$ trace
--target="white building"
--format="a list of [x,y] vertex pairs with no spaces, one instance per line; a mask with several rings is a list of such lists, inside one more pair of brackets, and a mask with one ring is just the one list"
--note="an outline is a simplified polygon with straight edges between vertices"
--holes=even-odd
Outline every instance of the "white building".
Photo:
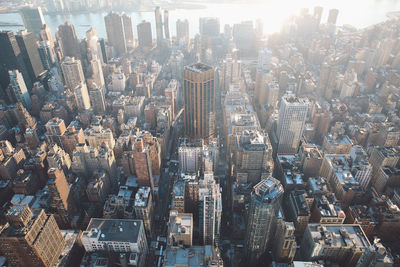
[[281,101],[279,114],[279,118],[277,127],[278,147],[278,154],[292,154],[297,153],[299,145],[305,125],[308,109],[309,103],[308,99],[304,98],[299,98],[294,95],[289,93],[283,96]]
[[204,178],[199,181],[199,224],[200,238],[204,245],[213,245],[218,246],[219,240],[220,229],[222,208],[222,199],[219,184],[216,183],[214,177],[213,172],[204,172]]
[[142,267],[145,265],[145,261],[148,250],[147,242],[144,228],[142,220],[109,219],[92,218],[86,230],[82,233],[81,240],[86,252],[104,251],[137,254],[138,258],[138,262],[137,266]]
[[126,78],[120,67],[119,69],[118,69],[112,73],[111,78],[111,82],[108,87],[110,91],[116,91],[120,92],[125,90],[126,82]]

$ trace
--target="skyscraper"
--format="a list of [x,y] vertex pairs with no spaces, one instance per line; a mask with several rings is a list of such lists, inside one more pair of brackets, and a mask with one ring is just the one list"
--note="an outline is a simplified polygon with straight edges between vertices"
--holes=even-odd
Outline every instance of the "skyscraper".
[[96,84],[98,86],[103,90],[105,90],[105,82],[103,73],[102,66],[100,58],[96,55],[93,55],[91,60],[90,63],[92,74],[91,78]]
[[186,42],[190,41],[189,40],[189,23],[187,19],[183,20],[178,19],[176,22],[176,29],[177,39],[178,41],[182,40]]
[[308,110],[309,103],[308,99],[304,98],[299,98],[292,94],[287,94],[282,97],[280,106],[279,117],[277,128],[278,146],[278,154],[293,154],[297,152],[304,128]]
[[0,54],[0,65],[6,70],[13,70],[18,69],[24,77],[25,82],[28,89],[32,88],[32,83],[30,77],[23,59],[23,56],[19,47],[16,39],[12,31],[2,31],[0,34],[0,47],[2,48],[2,52]]
[[155,10],[155,17],[156,27],[157,41],[157,45],[160,45],[163,39],[163,27],[162,20],[161,9],[158,5]]
[[152,43],[152,36],[151,23],[143,20],[140,24],[137,25],[138,38],[139,46],[143,48],[150,48],[153,46]]
[[6,257],[9,264],[13,266],[29,267],[30,266],[54,266],[62,251],[64,244],[64,240],[55,220],[53,215],[48,215],[42,210],[35,216],[27,204],[18,204],[13,206],[6,212],[6,217],[8,224],[2,230],[0,234],[0,253]]
[[337,9],[330,9],[329,12],[327,23],[330,24],[336,25],[337,19],[339,12],[339,10]]
[[106,109],[105,103],[104,92],[104,88],[97,86],[97,84],[93,82],[91,84],[89,81],[88,85],[89,89],[89,95],[91,103],[91,107],[92,106],[95,113],[100,114],[104,113]]
[[120,56],[126,53],[127,51],[127,47],[123,17],[118,14],[110,12],[107,16],[104,17],[107,35],[108,41],[115,49],[118,56]]
[[126,14],[123,14],[122,17],[124,28],[125,35],[127,48],[128,50],[134,48],[135,46],[135,41],[133,31],[133,27],[132,20],[130,16]]
[[34,81],[42,74],[44,70],[40,57],[38,50],[37,40],[34,35],[34,34],[25,30],[20,30],[16,36],[16,39],[18,44],[26,67],[31,80]]
[[88,92],[82,68],[81,61],[74,58],[67,57],[62,63],[61,66],[64,76],[65,83],[68,88],[69,89],[74,92],[76,100],[80,109],[90,109],[90,101]]
[[61,66],[65,82],[66,85],[68,89],[72,90],[78,85],[83,82],[85,82],[85,79],[81,63],[81,61],[72,57],[66,57],[62,63]]
[[218,246],[219,240],[221,219],[222,207],[222,200],[221,193],[219,188],[219,184],[216,183],[214,177],[213,172],[206,172],[203,179],[199,181],[199,197],[198,201],[199,207],[199,224],[200,238],[204,246],[205,245],[213,245]]
[[220,23],[219,18],[208,17],[204,17],[199,19],[199,31],[201,35],[212,36],[218,36],[220,33]]
[[39,54],[42,64],[43,68],[47,70],[50,70],[53,65],[56,61],[55,60],[56,58],[53,50],[49,41],[43,41],[39,43],[38,50]]
[[168,40],[170,40],[169,22],[169,14],[168,10],[164,10],[164,28],[165,38]]
[[200,138],[207,139],[214,136],[215,130],[215,98],[214,75],[214,69],[210,66],[201,63],[197,63],[186,67],[185,67],[183,75],[184,85],[184,115],[185,135],[190,138]]
[[142,138],[137,138],[136,140],[135,147],[133,153],[134,163],[135,165],[136,175],[138,179],[138,185],[141,186],[145,186],[149,187],[154,188],[154,183],[152,175],[150,157],[149,153],[149,149],[145,146]]
[[283,187],[277,179],[271,177],[261,181],[256,185],[255,185],[251,194],[251,201],[248,213],[248,219],[245,242],[245,246],[247,259],[255,263],[271,244],[272,238],[274,236],[276,224],[276,219],[281,205],[281,201],[284,191]]
[[59,26],[58,29],[56,36],[61,46],[61,50],[63,54],[64,57],[75,57],[76,59],[80,59],[81,57],[79,42],[75,29],[74,25],[67,21],[65,24]]
[[35,35],[39,35],[42,28],[45,23],[41,8],[39,7],[33,8],[27,7],[20,10],[20,14],[22,18],[24,25],[27,30],[28,31],[34,33]]
[[50,168],[48,171],[48,175],[49,179],[47,183],[48,188],[49,188],[52,199],[52,207],[57,210],[57,214],[59,225],[66,227],[69,225],[71,212],[73,208],[72,203],[72,196],[70,193],[70,189],[67,182],[66,178],[62,169],[58,168]]
[[31,107],[31,99],[21,73],[17,70],[10,70],[9,72],[10,82],[9,89],[12,97],[14,101],[19,102],[23,104],[25,108],[30,109]]
[[319,25],[321,21],[323,11],[323,7],[319,6],[315,6],[314,9],[314,17],[316,20],[318,24]]

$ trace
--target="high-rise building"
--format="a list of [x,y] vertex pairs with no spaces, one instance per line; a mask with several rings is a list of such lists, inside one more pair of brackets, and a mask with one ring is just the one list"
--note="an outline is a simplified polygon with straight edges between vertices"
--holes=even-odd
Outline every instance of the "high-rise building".
[[161,9],[158,5],[155,10],[155,17],[156,27],[157,41],[157,45],[160,45],[163,39],[163,29],[162,18]]
[[255,185],[251,194],[251,201],[248,213],[248,219],[245,242],[246,255],[248,260],[255,263],[266,251],[271,244],[271,242],[274,236],[276,225],[276,219],[280,209],[281,201],[284,191],[283,187],[277,179],[271,177],[261,181],[256,185]]
[[0,64],[3,69],[8,70],[13,70],[18,69],[24,77],[25,82],[28,89],[32,88],[32,82],[29,75],[27,68],[24,62],[23,56],[19,47],[16,39],[12,31],[2,31],[0,34],[0,46],[2,49],[2,53],[0,53]]
[[90,107],[90,100],[82,68],[81,61],[74,58],[66,57],[61,66],[64,75],[64,79],[67,87],[72,91],[73,91],[78,105],[78,108],[82,110],[89,109]]
[[220,33],[220,23],[219,18],[208,17],[204,17],[199,19],[199,31],[201,35],[212,36],[218,36]]
[[134,207],[135,211],[136,219],[140,219],[143,220],[144,225],[147,235],[151,235],[153,212],[153,206],[151,188],[149,187],[140,187],[137,192],[135,196]]
[[186,42],[189,42],[189,23],[187,19],[183,20],[178,19],[176,22],[176,32],[177,36],[176,36],[178,41],[182,40]]
[[152,36],[151,23],[144,20],[139,24],[137,26],[138,38],[139,46],[143,48],[150,48],[153,46],[152,41]]
[[308,99],[304,98],[299,98],[292,94],[287,94],[282,97],[280,106],[279,117],[277,128],[278,146],[278,153],[283,154],[295,154],[298,150],[300,141],[302,137],[303,132],[307,115],[309,103]]
[[280,263],[292,263],[296,252],[296,242],[294,233],[295,229],[293,222],[287,222],[280,218],[277,223],[275,234],[275,240],[274,244],[273,249],[274,260]]
[[53,48],[54,48],[54,44],[56,40],[54,36],[51,31],[50,27],[46,24],[44,24],[41,30],[40,35],[40,39],[41,41],[50,42],[50,46]]
[[330,24],[336,25],[337,19],[339,12],[339,10],[337,9],[330,9],[329,12],[327,23]]
[[18,204],[13,206],[5,213],[8,225],[3,228],[0,234],[0,253],[6,257],[9,264],[13,266],[29,267],[30,266],[40,266],[47,267],[54,266],[60,255],[64,246],[65,241],[55,220],[53,215],[46,215],[42,209],[36,216],[26,204]]
[[132,20],[130,16],[126,14],[123,14],[122,17],[124,28],[126,42],[127,48],[128,50],[134,48],[135,46],[135,41],[133,31],[133,27]]
[[88,83],[89,91],[89,96],[91,104],[95,113],[98,114],[102,114],[105,112],[106,108],[105,103],[104,90],[103,88],[98,86],[93,81],[92,83]]
[[39,54],[42,64],[43,68],[47,70],[50,70],[56,61],[56,56],[55,56],[53,48],[51,46],[49,41],[43,41],[39,43],[38,50]]
[[136,174],[138,181],[139,186],[145,186],[149,187],[154,188],[154,183],[152,175],[150,157],[148,148],[144,145],[144,142],[142,138],[137,138],[136,140],[135,147],[133,153],[134,162],[135,166]]
[[323,7],[319,6],[315,6],[314,9],[314,13],[313,15],[316,20],[318,24],[319,25],[321,21],[323,11]]
[[56,34],[57,39],[61,47],[61,50],[64,57],[75,57],[76,59],[80,59],[81,57],[79,41],[76,33],[74,25],[73,25],[68,21],[58,27],[58,31]]
[[57,210],[57,215],[56,219],[58,218],[59,225],[66,227],[70,226],[69,225],[71,212],[73,209],[72,198],[72,194],[70,194],[70,189],[68,183],[64,174],[63,170],[58,168],[50,168],[48,171],[48,175],[49,179],[47,183],[48,188],[49,188],[52,199],[52,207]]
[[101,88],[104,92],[105,90],[105,82],[102,68],[101,59],[96,55],[92,55],[92,60],[91,58],[90,64],[92,72],[92,74],[91,78],[97,86]]
[[41,7],[32,8],[28,7],[20,9],[20,12],[24,25],[27,30],[27,31],[31,32],[36,35],[39,35],[42,28],[45,23],[41,8]]
[[164,10],[164,27],[165,39],[170,40],[169,22],[169,14],[168,10]]
[[25,108],[30,109],[31,107],[31,99],[22,75],[18,70],[15,70],[11,71],[10,69],[9,74],[10,82],[9,87],[11,95],[14,101],[19,102],[23,104]]
[[219,186],[215,181],[214,177],[213,172],[204,172],[204,178],[200,180],[199,185],[199,196],[198,200],[199,208],[199,224],[200,238],[204,246],[205,245],[213,245],[218,246],[219,242],[221,220],[222,206],[222,198]]
[[16,39],[18,44],[26,67],[31,80],[31,81],[35,81],[44,71],[40,56],[38,50],[37,40],[34,35],[34,34],[25,30],[20,30],[16,36]]
[[185,67],[183,76],[184,82],[184,115],[185,135],[190,138],[200,138],[207,139],[214,136],[215,132],[215,93],[214,76],[215,70],[210,66],[201,63],[197,63],[186,67]]
[[107,16],[104,17],[107,35],[108,41],[114,48],[116,51],[117,56],[121,56],[127,52],[127,48],[125,32],[123,17],[118,14],[110,12]]

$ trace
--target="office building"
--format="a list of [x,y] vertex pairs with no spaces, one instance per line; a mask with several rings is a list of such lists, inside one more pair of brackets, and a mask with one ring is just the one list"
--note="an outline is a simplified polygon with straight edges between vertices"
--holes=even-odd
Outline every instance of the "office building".
[[169,14],[168,10],[164,10],[164,27],[165,39],[168,41],[170,41],[170,37],[169,22]]
[[93,82],[92,83],[88,83],[89,89],[89,96],[92,108],[96,114],[104,114],[104,113],[106,110],[106,106],[104,93],[104,89]]
[[135,211],[136,219],[139,219],[143,221],[146,233],[147,233],[150,237],[152,228],[153,220],[153,205],[151,189],[150,187],[140,187],[135,195],[134,206]]
[[63,61],[61,65],[65,82],[66,85],[68,89],[73,90],[79,85],[83,83],[85,83],[85,79],[82,67],[81,62],[80,60],[72,57],[66,57]]
[[11,71],[11,70],[7,73],[9,73],[10,82],[9,86],[9,90],[11,94],[11,100],[13,100],[13,102],[21,102],[25,108],[26,108],[30,110],[31,108],[32,103],[31,102],[31,98],[29,94],[22,75],[18,70],[15,70]]
[[216,183],[212,172],[205,172],[203,179],[199,179],[199,195],[198,199],[199,211],[199,225],[200,239],[203,245],[211,245],[218,246],[219,242],[221,221],[222,207],[222,196],[220,190],[219,184]]
[[189,213],[181,213],[175,210],[171,210],[169,214],[168,231],[168,245],[171,247],[185,246],[190,247],[192,246],[193,234],[193,214]]
[[127,51],[127,46],[123,18],[121,15],[111,12],[106,16],[104,18],[108,41],[114,48],[116,52],[116,56],[120,56],[124,55]]
[[223,267],[224,265],[221,255],[218,248],[210,245],[204,246],[193,246],[186,248],[168,247],[165,252],[164,267],[175,267],[179,266],[192,267],[204,266],[209,267]]
[[330,9],[329,12],[327,23],[330,24],[336,25],[337,21],[338,13],[339,15],[339,10],[337,9]]
[[319,25],[321,21],[323,11],[323,7],[319,6],[315,6],[314,8],[314,12],[313,16],[317,22],[318,24]]
[[37,40],[34,35],[34,34],[25,30],[20,30],[16,36],[16,39],[18,44],[26,67],[31,80],[32,81],[37,80],[40,75],[43,74],[44,70],[38,50]]
[[149,49],[153,47],[152,38],[151,22],[142,21],[141,23],[137,25],[138,39],[139,47]]
[[58,223],[61,227],[69,227],[70,220],[72,213],[73,209],[72,196],[68,183],[64,174],[63,170],[58,168],[50,168],[48,171],[48,175],[49,179],[47,182],[48,189],[49,188],[52,199],[52,206],[57,210],[56,219]]
[[273,247],[273,256],[275,261],[281,263],[292,263],[296,252],[296,248],[297,244],[295,238],[294,231],[295,233],[295,228],[292,222],[287,222],[282,218],[278,218],[275,234],[275,240]]
[[178,41],[183,41],[187,43],[188,43],[190,39],[189,34],[189,23],[187,19],[183,20],[178,19],[176,22],[176,32],[177,36],[176,36]]
[[27,31],[31,32],[36,35],[39,35],[45,23],[43,14],[42,13],[41,7],[31,8],[32,7],[27,7],[19,10],[25,27]]
[[90,108],[90,100],[88,91],[83,72],[82,66],[80,60],[74,58],[66,57],[62,63],[61,66],[64,76],[65,83],[68,89],[73,92],[79,109],[81,110],[85,110]]
[[292,154],[297,153],[302,136],[306,121],[309,103],[308,99],[304,98],[299,98],[291,94],[287,94],[282,97],[279,113],[279,118],[277,127],[278,149],[278,153],[283,154]]
[[51,46],[49,41],[41,41],[40,43],[39,41],[38,50],[39,56],[42,63],[42,65],[45,70],[49,70],[52,68],[56,61],[56,57],[53,49]]
[[131,258],[133,254],[137,259],[137,267],[144,267],[148,250],[147,241],[144,226],[142,220],[116,219],[108,219],[92,218],[86,230],[82,234],[81,241],[86,252],[94,252],[98,251],[126,253],[130,253]]
[[279,181],[271,177],[261,181],[256,185],[255,185],[251,194],[251,201],[248,213],[248,220],[246,230],[245,244],[246,256],[249,261],[255,263],[265,253],[270,246],[275,232],[276,224],[276,219],[281,205],[281,201],[284,191],[283,187]]
[[13,70],[17,69],[22,74],[28,90],[32,88],[32,82],[29,75],[27,68],[25,64],[24,59],[15,36],[12,31],[2,31],[0,34],[0,46],[2,49],[2,53],[0,53],[0,65],[6,70]]
[[215,132],[215,91],[214,68],[201,63],[196,63],[196,64],[185,67],[183,76],[184,84],[184,121],[185,135],[191,139],[198,138],[207,139],[214,136]]
[[133,156],[135,167],[136,175],[138,178],[138,182],[139,186],[144,186],[154,188],[154,183],[152,174],[150,156],[148,147],[144,145],[144,142],[142,138],[137,138],[135,144],[135,146],[133,152]]
[[43,210],[34,214],[27,204],[12,205],[5,215],[8,222],[2,229],[0,235],[0,253],[6,257],[9,264],[13,266],[29,267],[32,266],[42,266],[49,267],[54,266],[61,253],[64,246],[64,239],[56,222],[53,215],[46,215]]
[[156,30],[157,41],[157,45],[161,45],[163,38],[163,27],[162,18],[161,9],[158,5],[155,10],[155,14]]
[[62,53],[63,57],[73,57],[77,59],[81,59],[80,46],[79,42],[74,25],[73,25],[68,21],[58,27],[58,30],[56,34],[57,39],[61,48]]
[[219,35],[220,33],[220,23],[219,18],[207,17],[202,17],[204,18],[199,18],[199,31],[201,35],[209,36],[213,36],[215,37]]
[[127,49],[128,50],[133,49],[135,46],[135,41],[133,31],[133,27],[132,20],[130,16],[124,13],[122,16],[123,24],[124,28],[125,38]]
[[330,225],[311,223],[306,228],[301,244],[301,253],[304,259],[309,261],[322,260],[329,260],[330,262],[348,266],[355,266],[362,255],[370,245],[368,240],[360,226],[356,224],[334,224]]

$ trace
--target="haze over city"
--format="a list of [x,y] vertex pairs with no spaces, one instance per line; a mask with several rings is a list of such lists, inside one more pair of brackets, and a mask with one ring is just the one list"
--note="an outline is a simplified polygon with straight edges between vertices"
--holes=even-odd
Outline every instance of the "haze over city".
[[337,1],[301,0],[206,1],[102,0],[3,0],[0,4],[0,163],[0,266],[176,267],[309,266],[391,267],[400,265],[400,3],[393,0]]

